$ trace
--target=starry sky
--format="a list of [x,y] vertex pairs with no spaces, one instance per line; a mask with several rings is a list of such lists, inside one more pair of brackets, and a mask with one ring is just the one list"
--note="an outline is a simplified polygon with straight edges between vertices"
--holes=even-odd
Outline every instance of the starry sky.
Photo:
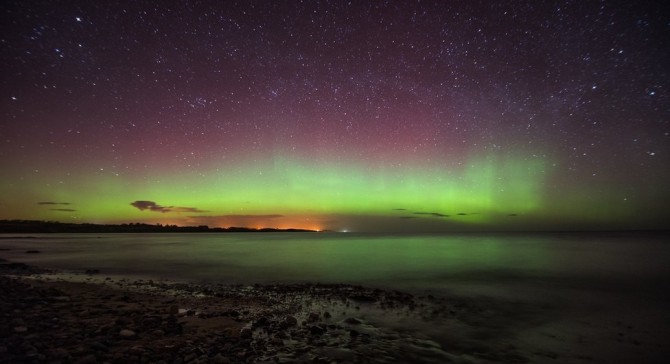
[[112,223],[141,222],[162,224],[326,229],[338,231],[426,232],[464,230],[667,229],[670,215],[670,12],[658,2],[571,1],[74,1],[11,1],[2,8],[0,118],[0,219],[35,219],[69,222]]

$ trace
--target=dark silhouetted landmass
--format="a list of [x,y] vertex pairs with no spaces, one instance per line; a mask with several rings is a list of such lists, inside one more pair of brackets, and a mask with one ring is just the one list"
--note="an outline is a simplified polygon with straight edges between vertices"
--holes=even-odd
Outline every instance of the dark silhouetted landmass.
[[197,226],[185,226],[137,223],[119,224],[111,224],[66,223],[51,221],[21,220],[0,220],[0,233],[201,233],[214,232],[218,233],[225,232],[317,232],[313,230],[301,229],[286,229],[266,228],[258,229],[245,227],[211,228],[205,225]]

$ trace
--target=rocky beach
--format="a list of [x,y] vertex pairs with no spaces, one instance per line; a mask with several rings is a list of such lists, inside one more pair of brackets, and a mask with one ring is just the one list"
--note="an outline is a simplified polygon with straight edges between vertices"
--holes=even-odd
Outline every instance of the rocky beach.
[[[450,305],[432,296],[418,298],[406,293],[346,285],[299,284],[278,286],[205,285],[106,277],[96,271],[63,273],[41,269],[21,263],[2,262],[0,279],[2,320],[0,327],[0,361],[5,363],[216,363],[277,362],[358,362],[373,363],[396,362],[468,362],[468,353],[447,353],[437,342],[391,327],[378,326],[380,315],[399,322],[410,320],[439,320],[467,313],[463,305]],[[510,348],[497,353],[475,352],[480,360],[519,362],[526,361]]]

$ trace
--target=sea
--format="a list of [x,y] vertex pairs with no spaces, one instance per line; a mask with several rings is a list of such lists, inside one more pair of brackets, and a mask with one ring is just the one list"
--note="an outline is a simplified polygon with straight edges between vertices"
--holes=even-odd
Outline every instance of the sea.
[[[98,270],[103,275],[120,275],[181,281],[245,284],[343,283],[442,297],[467,297],[485,303],[485,308],[505,317],[514,310],[527,312],[518,327],[500,318],[500,325],[512,325],[504,332],[514,332],[517,345],[526,345],[529,352],[550,362],[558,356],[565,362],[585,363],[624,359],[639,362],[654,362],[667,359],[670,353],[666,345],[670,336],[670,235],[663,233],[616,232],[556,233],[474,233],[428,234],[290,233],[278,233],[34,234],[27,236],[12,234],[0,235],[0,258],[47,268],[73,271]],[[539,349],[549,352],[546,357],[536,353]],[[617,353],[611,358],[606,357],[608,352]]]
[[[550,284],[556,287],[577,288],[581,286],[642,291],[652,294],[656,284],[667,280],[670,276],[670,235],[646,233],[515,233],[417,235],[336,233],[189,233],[183,234],[161,233],[152,234],[135,233],[131,234],[33,234],[26,236],[0,234],[0,256],[12,261],[35,264],[41,267],[70,270],[96,269],[104,273],[190,281],[215,281],[223,283],[258,283],[265,284],[310,282],[359,284],[406,290],[463,290],[482,293],[540,288]],[[29,250],[40,252],[28,255]]]

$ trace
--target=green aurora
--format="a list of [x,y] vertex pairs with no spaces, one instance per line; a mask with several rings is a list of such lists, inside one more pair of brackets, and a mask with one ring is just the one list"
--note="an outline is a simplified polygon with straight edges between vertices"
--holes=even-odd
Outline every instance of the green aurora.
[[[171,173],[140,178],[129,178],[113,173],[99,173],[94,178],[84,175],[51,175],[49,170],[39,172],[49,177],[19,183],[3,180],[3,190],[9,191],[5,200],[5,218],[12,218],[113,223],[132,221],[184,225],[234,226],[325,229],[339,231],[392,231],[507,230],[585,228],[616,222],[626,225],[634,218],[635,211],[615,194],[593,196],[580,205],[578,189],[565,194],[547,190],[552,178],[552,168],[541,158],[497,154],[470,158],[466,163],[449,168],[436,166],[412,167],[393,165],[372,167],[354,163],[332,163],[326,166],[307,159],[276,157],[262,163],[206,173]],[[150,201],[162,206],[162,210],[141,210],[130,205],[134,201]],[[31,196],[32,204],[25,205],[25,196]],[[44,204],[45,200],[64,205]]]

